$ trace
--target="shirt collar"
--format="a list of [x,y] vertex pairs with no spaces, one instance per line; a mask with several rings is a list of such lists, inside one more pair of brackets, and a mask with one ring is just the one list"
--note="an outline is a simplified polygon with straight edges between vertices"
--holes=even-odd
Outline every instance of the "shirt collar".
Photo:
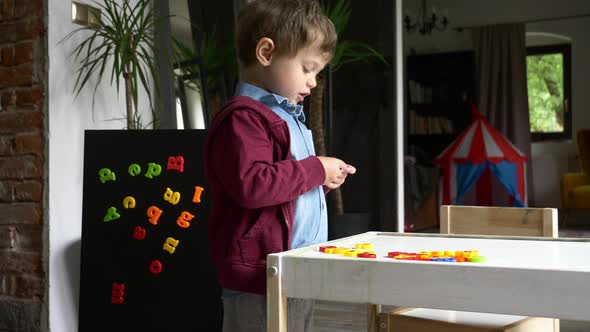
[[303,106],[299,104],[290,103],[287,98],[267,91],[256,86],[243,82],[239,82],[236,88],[236,95],[247,96],[264,104],[270,107],[274,106],[278,106],[290,114],[296,119],[300,120],[301,122],[305,122],[305,116],[303,110]]

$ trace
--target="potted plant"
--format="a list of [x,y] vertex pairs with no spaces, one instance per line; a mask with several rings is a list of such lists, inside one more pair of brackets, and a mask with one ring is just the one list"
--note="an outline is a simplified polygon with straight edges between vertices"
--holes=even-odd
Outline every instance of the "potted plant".
[[[352,13],[351,2],[346,0],[338,0],[333,6],[327,1],[322,1],[322,7],[325,15],[331,20],[335,27],[338,37],[338,41],[332,61],[316,79],[317,84],[316,88],[312,90],[310,98],[310,125],[314,139],[314,145],[317,155],[326,156],[326,139],[323,113],[325,100],[324,99],[326,91],[330,97],[331,95],[330,87],[326,90],[325,85],[333,73],[346,64],[358,62],[368,62],[376,60],[387,65],[387,63],[382,54],[369,45],[361,42],[342,39],[342,34],[348,25],[351,13]],[[344,210],[342,196],[340,188],[330,191],[332,202],[332,214],[336,216],[344,215]]]
[[150,100],[150,107],[153,115],[152,92],[152,83],[157,91],[157,86],[155,78],[159,63],[157,60],[154,37],[154,27],[161,19],[156,16],[151,0],[137,0],[134,5],[128,0],[104,0],[100,2],[94,2],[102,11],[96,23],[76,29],[67,35],[62,42],[77,34],[84,32],[88,34],[75,48],[72,53],[74,59],[79,65],[74,89],[76,96],[91,82],[90,78],[95,76],[94,85],[94,95],[105,76],[110,76],[110,83],[115,82],[118,94],[121,80],[124,82],[126,105],[126,121],[127,129],[143,129],[151,124],[144,124],[138,108],[138,93],[140,89],[144,90]]

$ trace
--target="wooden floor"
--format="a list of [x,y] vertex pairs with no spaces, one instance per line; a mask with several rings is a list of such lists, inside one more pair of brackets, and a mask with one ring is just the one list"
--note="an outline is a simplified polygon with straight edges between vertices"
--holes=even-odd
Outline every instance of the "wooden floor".
[[[367,324],[367,304],[320,301],[316,301],[314,314],[315,326],[315,332],[365,332]],[[561,228],[559,232],[560,237],[569,237],[590,238],[590,225],[584,223],[576,222],[572,219],[567,221],[566,226]],[[586,332],[590,331],[590,322],[580,322],[574,321],[560,320],[560,332]],[[431,230],[428,232],[438,232],[438,230]]]

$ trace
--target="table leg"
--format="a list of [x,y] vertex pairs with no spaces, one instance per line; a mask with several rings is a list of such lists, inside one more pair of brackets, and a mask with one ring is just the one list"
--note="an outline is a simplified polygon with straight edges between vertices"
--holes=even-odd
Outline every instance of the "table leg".
[[367,306],[367,331],[370,332],[375,332],[379,331],[379,319],[381,311],[381,305],[377,304],[370,304],[370,302]]
[[281,266],[280,257],[269,255],[267,258],[267,332],[287,332],[287,304],[286,297],[283,291],[282,283]]

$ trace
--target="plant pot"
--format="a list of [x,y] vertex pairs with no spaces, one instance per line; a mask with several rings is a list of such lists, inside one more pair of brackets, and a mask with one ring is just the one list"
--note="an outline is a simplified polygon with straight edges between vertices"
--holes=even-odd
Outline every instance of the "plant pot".
[[341,215],[333,215],[329,217],[328,224],[328,238],[331,240],[363,233],[369,231],[369,227],[371,220],[371,214],[368,212],[346,212]]

